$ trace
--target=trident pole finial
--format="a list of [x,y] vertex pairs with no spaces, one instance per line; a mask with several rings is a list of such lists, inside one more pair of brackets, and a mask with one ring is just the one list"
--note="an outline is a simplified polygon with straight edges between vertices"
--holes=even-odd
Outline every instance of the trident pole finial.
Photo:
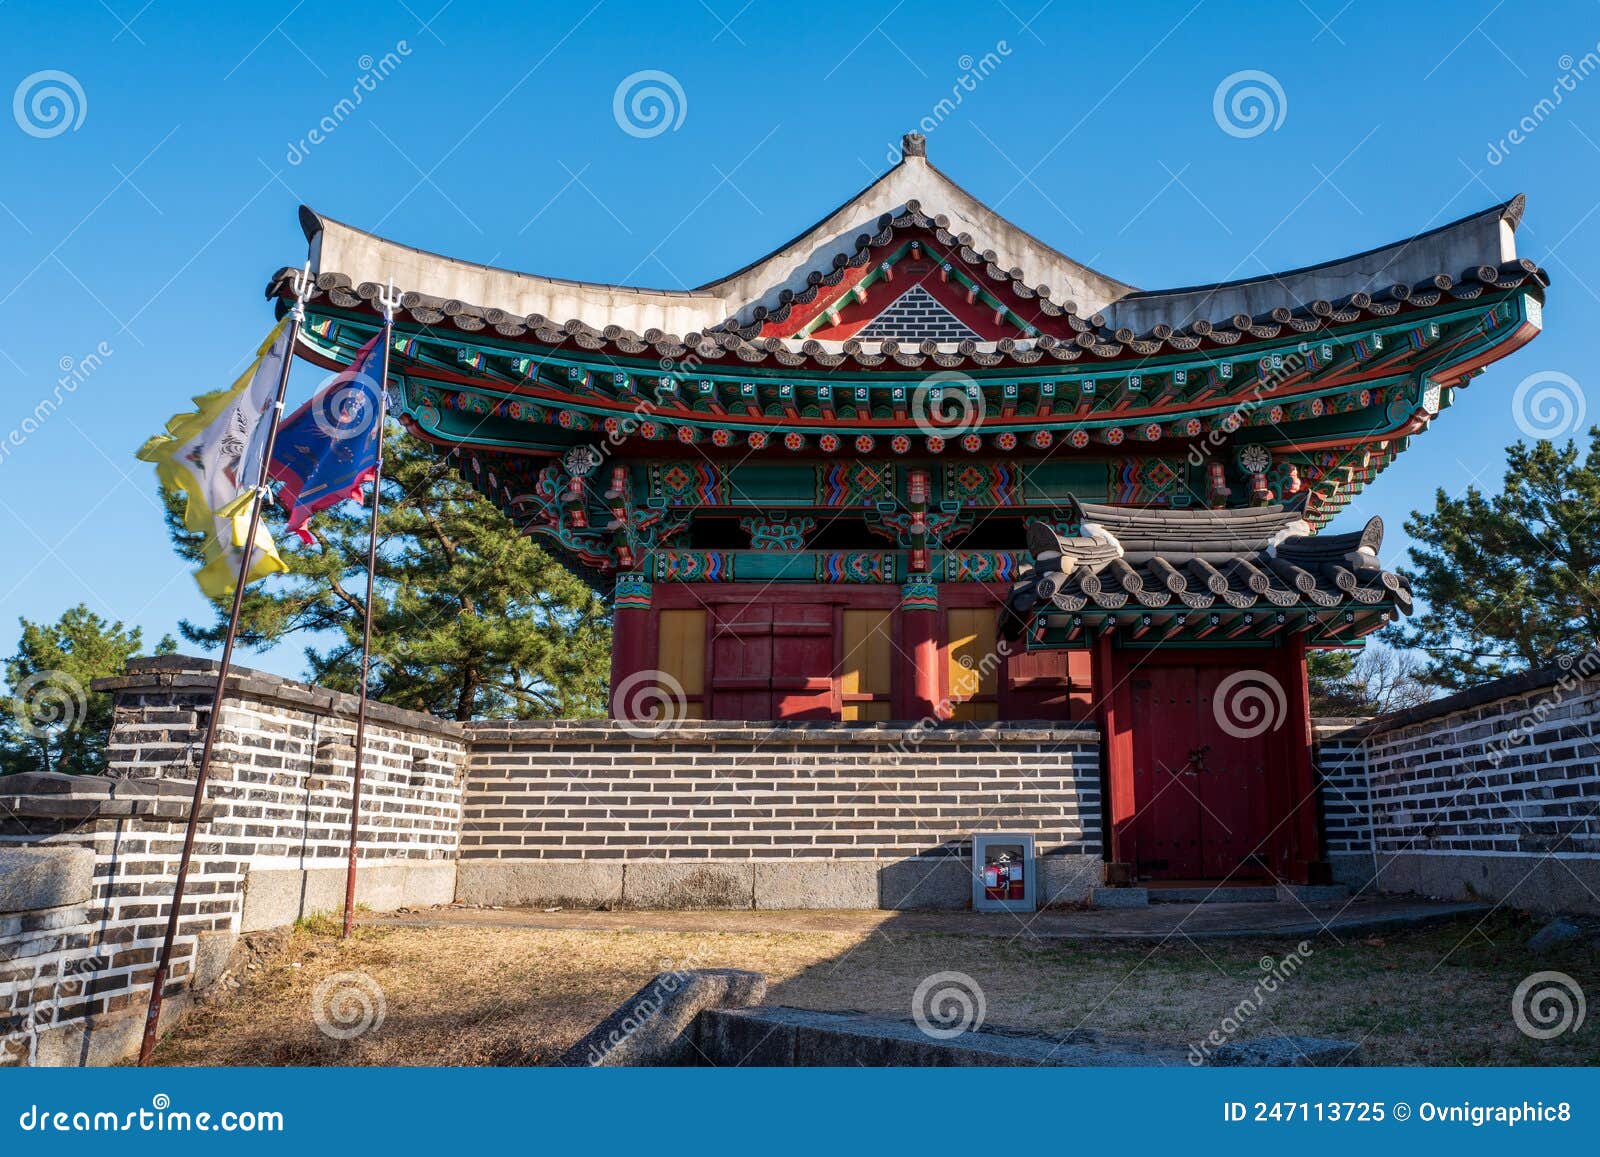
[[378,300],[386,322],[392,323],[394,311],[401,305],[402,295],[395,290],[393,278],[391,277],[388,282],[386,290],[380,293]]
[[294,283],[294,289],[296,300],[291,309],[297,320],[303,320],[305,303],[313,291],[315,283],[311,275],[311,263],[308,258],[302,269],[295,276]]

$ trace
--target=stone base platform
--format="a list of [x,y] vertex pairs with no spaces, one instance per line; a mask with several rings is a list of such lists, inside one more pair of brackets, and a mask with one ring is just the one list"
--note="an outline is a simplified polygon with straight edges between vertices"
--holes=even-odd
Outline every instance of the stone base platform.
[[[673,860],[505,860],[469,859],[459,862],[455,898],[467,905],[510,907],[607,907],[660,910],[824,910],[828,909],[963,910],[972,907],[971,861],[961,855],[896,859]],[[1044,855],[1037,859],[1038,889],[1043,907],[1086,902],[1098,879],[1102,861],[1095,855]]]

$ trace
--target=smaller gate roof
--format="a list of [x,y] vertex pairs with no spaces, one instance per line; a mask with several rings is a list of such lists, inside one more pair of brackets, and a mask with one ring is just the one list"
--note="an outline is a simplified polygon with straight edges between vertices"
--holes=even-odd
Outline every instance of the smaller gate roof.
[[1384,524],[1375,516],[1358,532],[1315,536],[1296,503],[1238,509],[1152,510],[1073,502],[1069,520],[1077,533],[1069,534],[1039,519],[1028,523],[1027,544],[1034,561],[1010,591],[1004,632],[1010,637],[1025,637],[1030,647],[1087,645],[1097,626],[1133,624],[1136,638],[1232,640],[1269,637],[1280,630],[1310,628],[1315,642],[1349,642],[1412,610],[1412,596],[1406,578],[1384,569],[1379,559]]

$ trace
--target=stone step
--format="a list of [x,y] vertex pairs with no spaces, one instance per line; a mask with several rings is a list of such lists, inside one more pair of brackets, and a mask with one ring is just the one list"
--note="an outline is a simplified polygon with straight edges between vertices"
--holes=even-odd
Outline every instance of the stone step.
[[1350,898],[1350,891],[1347,885],[1341,884],[1319,885],[1292,885],[1279,883],[1276,888],[1276,898],[1281,902],[1307,904],[1321,902],[1333,902]]
[[1149,891],[1143,887],[1117,886],[1103,886],[1092,889],[1091,902],[1095,908],[1122,908],[1145,907],[1149,902]]
[[1090,900],[1095,908],[1120,908],[1143,907],[1149,904],[1208,904],[1275,903],[1299,906],[1308,904],[1337,902],[1349,897],[1349,888],[1343,884],[1327,885],[1219,885],[1199,883],[1191,885],[1163,886],[1101,886],[1093,889]]
[[1215,885],[1202,883],[1190,886],[1166,887],[1149,887],[1148,892],[1150,903],[1222,903],[1273,902],[1279,899],[1276,889],[1271,885]]

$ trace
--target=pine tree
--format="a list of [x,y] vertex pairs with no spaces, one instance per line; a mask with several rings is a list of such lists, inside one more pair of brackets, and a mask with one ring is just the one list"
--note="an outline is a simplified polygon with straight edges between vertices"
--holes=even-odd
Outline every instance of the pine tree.
[[1352,685],[1356,654],[1348,649],[1310,650],[1307,655],[1307,681],[1313,716],[1350,717],[1371,714],[1370,706],[1362,700],[1358,692]]
[[[54,625],[20,619],[22,631],[16,652],[5,663],[7,691],[0,703],[0,772],[37,771],[95,774],[104,769],[106,743],[113,712],[112,696],[90,690],[93,680],[122,674],[128,661],[143,650],[141,630],[107,622],[81,604],[66,611]],[[174,641],[166,637],[155,647],[158,655],[176,650]]]
[[1490,497],[1473,486],[1457,499],[1438,489],[1433,513],[1415,513],[1404,527],[1418,544],[1410,550],[1414,591],[1426,608],[1418,618],[1387,633],[1393,642],[1425,652],[1431,660],[1423,678],[1442,687],[1466,687],[1511,672],[1582,655],[1600,642],[1600,428],[1594,428],[1586,455],[1572,442],[1559,449],[1546,440],[1529,447],[1520,441],[1508,449],[1503,491]]
[[[597,595],[530,540],[418,438],[392,428],[386,438],[370,692],[384,702],[450,718],[583,716],[604,714],[609,673],[610,629],[607,608]],[[313,517],[308,526],[315,545],[303,547],[283,529],[284,511],[273,504],[266,516],[291,571],[251,585],[244,600],[239,639],[243,646],[264,650],[294,635],[318,636],[306,650],[307,680],[353,692],[358,681],[370,507],[344,502]],[[183,637],[204,647],[219,647],[226,633],[228,604],[218,602],[212,624],[181,623]],[[201,539],[183,529],[179,504],[168,494],[168,527],[178,554],[199,563]],[[317,649],[330,633],[335,641]]]

